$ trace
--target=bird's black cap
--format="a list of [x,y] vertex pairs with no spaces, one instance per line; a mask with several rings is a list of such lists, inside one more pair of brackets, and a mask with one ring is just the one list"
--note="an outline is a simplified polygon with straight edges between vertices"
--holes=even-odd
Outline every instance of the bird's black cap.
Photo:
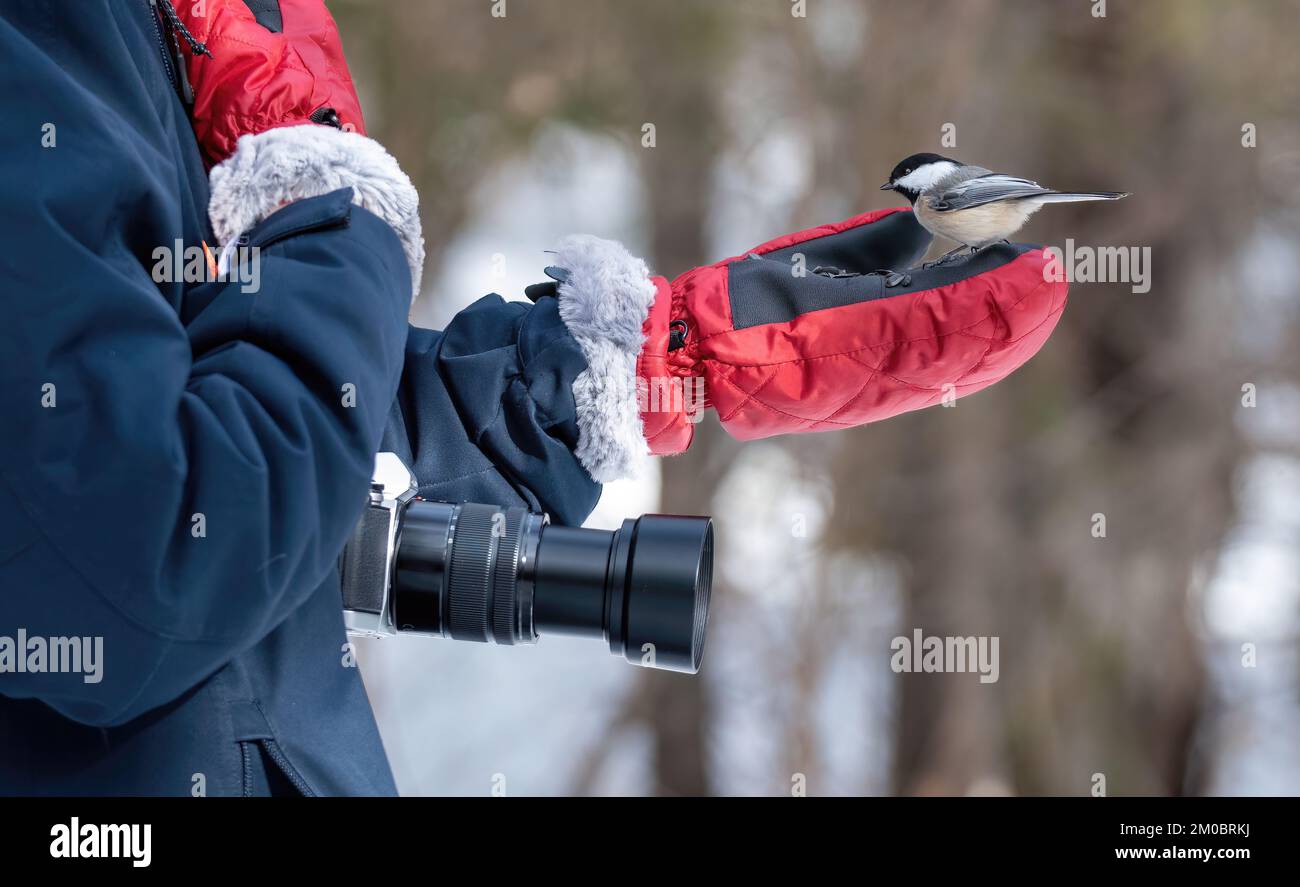
[[898,163],[891,172],[886,183],[881,186],[881,190],[893,190],[895,182],[920,167],[930,163],[941,162],[950,162],[957,166],[963,166],[961,162],[951,158],[932,153],[917,153],[906,158]]

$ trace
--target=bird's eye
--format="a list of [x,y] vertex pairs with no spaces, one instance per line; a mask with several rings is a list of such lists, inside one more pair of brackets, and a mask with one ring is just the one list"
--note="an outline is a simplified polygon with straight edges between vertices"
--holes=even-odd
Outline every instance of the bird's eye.
[[906,168],[904,175],[909,174],[913,171],[912,168]]

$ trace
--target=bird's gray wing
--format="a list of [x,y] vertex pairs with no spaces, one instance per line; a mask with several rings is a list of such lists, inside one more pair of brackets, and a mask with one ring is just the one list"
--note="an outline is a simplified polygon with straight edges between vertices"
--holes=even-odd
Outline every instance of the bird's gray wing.
[[991,173],[987,175],[977,176],[936,189],[938,193],[932,198],[931,209],[938,212],[951,212],[1000,201],[1025,198],[1055,193],[1030,180],[1002,174]]

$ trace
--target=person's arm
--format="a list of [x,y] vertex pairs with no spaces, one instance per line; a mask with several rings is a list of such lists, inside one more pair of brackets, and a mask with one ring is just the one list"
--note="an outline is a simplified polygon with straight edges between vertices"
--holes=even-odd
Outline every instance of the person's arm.
[[[147,137],[35,52],[6,64],[5,94],[41,93],[42,103],[9,102],[0,141],[6,184],[0,191],[0,417],[0,637],[100,637],[103,653],[100,681],[88,684],[80,674],[0,673],[0,693],[42,700],[70,718],[97,725],[122,724],[184,693],[272,629],[327,578],[363,504],[372,462],[400,377],[412,281],[402,243],[388,224],[354,203],[348,190],[294,203],[249,231],[248,246],[260,246],[260,290],[246,293],[242,282],[204,284],[185,291],[185,321],[150,274],[149,253],[181,227],[174,189],[184,175],[147,147]],[[42,121],[59,120],[58,149],[41,146]]]
[[555,523],[580,525],[595,505],[602,487],[591,477],[598,464],[584,465],[576,454],[580,438],[579,417],[573,383],[588,370],[587,358],[561,318],[556,298],[544,298],[535,305],[505,301],[494,295],[484,297],[456,315],[443,332],[410,328],[401,385],[381,448],[397,453],[410,466],[419,483],[419,495],[427,499],[517,505],[548,513]]

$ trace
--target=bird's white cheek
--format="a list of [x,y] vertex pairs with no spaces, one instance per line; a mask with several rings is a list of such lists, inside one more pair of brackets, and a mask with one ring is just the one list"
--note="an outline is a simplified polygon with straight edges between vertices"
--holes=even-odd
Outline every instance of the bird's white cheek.
[[955,165],[949,162],[928,164],[899,179],[896,184],[915,191],[923,192],[956,169]]

